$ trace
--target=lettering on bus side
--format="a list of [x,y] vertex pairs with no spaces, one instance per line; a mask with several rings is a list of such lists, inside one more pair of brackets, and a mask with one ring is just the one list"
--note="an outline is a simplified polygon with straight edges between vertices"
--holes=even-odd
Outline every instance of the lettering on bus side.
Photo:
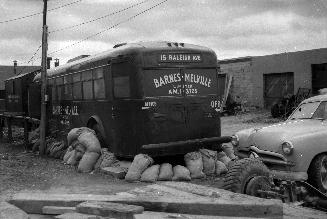
[[75,105],[71,106],[54,105],[52,108],[52,114],[55,115],[65,115],[78,116],[79,114],[78,110],[79,112],[78,106]]

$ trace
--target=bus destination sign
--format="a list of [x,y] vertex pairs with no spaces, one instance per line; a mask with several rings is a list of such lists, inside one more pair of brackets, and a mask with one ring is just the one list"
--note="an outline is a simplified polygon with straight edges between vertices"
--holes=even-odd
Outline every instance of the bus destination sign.
[[160,62],[185,62],[189,63],[196,62],[200,62],[202,61],[202,57],[201,54],[197,54],[193,53],[192,54],[184,53],[161,53],[159,59]]

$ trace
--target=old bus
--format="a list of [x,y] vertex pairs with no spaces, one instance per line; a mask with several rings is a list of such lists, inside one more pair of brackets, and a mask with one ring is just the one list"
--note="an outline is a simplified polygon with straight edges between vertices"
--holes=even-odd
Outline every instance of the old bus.
[[[49,123],[52,129],[55,125],[59,130],[68,130],[74,127],[87,126],[95,130],[101,141],[103,147],[107,147],[118,156],[131,157],[138,153],[143,152],[156,156],[186,153],[200,147],[213,147],[220,144],[228,138],[221,137],[219,110],[220,104],[217,84],[217,58],[214,52],[207,48],[190,44],[162,42],[141,42],[136,43],[116,45],[112,50],[71,62],[48,71],[49,112],[50,114]],[[40,82],[40,73],[33,79],[36,83]]]

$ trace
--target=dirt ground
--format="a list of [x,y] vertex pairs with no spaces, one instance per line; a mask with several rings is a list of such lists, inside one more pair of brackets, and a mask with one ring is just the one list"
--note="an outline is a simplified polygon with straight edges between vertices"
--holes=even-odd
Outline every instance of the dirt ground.
[[[23,138],[18,130],[14,135],[14,143],[6,143],[4,138],[0,144],[0,200],[8,199],[11,195],[19,191],[33,190],[34,191],[46,191],[52,193],[82,193],[105,194],[113,194],[119,192],[126,191],[146,184],[143,183],[128,183],[123,180],[118,180],[106,175],[99,173],[87,174],[77,173],[74,167],[70,166],[64,165],[61,160],[41,156],[30,153],[24,153]],[[245,128],[266,126],[273,123],[278,122],[278,120],[271,118],[269,112],[265,111],[254,111],[256,112],[243,113],[233,116],[222,117],[222,135],[230,135],[237,131]],[[196,180],[195,183],[219,187],[222,181],[218,178],[211,178],[204,180]]]

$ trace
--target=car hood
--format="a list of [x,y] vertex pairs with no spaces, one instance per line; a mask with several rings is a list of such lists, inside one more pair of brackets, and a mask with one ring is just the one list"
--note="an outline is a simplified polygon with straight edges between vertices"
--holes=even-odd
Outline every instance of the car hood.
[[261,149],[266,150],[277,152],[281,152],[281,144],[286,141],[291,141],[294,139],[315,133],[319,132],[326,131],[327,122],[319,120],[306,119],[304,120],[290,120],[285,122],[272,125],[265,127],[252,129],[251,133],[248,139],[247,146],[254,145]]

